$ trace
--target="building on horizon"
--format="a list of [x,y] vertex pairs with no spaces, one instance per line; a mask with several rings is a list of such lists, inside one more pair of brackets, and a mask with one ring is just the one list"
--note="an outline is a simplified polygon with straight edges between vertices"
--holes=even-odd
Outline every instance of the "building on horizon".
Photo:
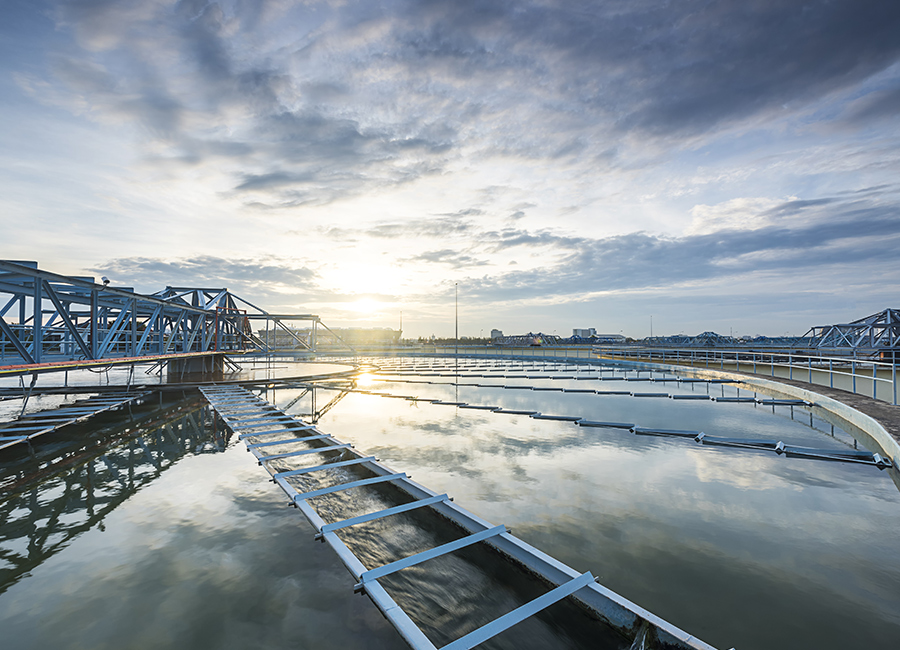
[[[384,327],[380,328],[362,328],[358,327],[340,328],[335,327],[327,328],[321,327],[316,329],[315,336],[315,348],[339,348],[348,345],[352,347],[358,347],[370,345],[377,346],[394,346],[398,344],[401,336],[401,330]],[[309,328],[291,328],[289,332],[282,329],[258,330],[258,337],[273,348],[294,348],[298,346],[298,339],[308,346],[313,347],[313,331]]]

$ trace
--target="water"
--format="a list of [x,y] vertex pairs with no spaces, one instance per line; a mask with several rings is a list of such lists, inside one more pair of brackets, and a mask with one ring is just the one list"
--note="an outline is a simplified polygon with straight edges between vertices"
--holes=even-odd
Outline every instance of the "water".
[[[48,648],[283,648],[287,647],[404,649],[405,645],[367,599],[352,595],[348,574],[327,548],[312,541],[313,530],[285,504],[244,449],[211,430],[208,420],[196,432],[174,408],[196,414],[204,402],[195,397],[153,413],[153,419],[125,433],[126,423],[101,438],[111,444],[59,462],[70,465],[35,476],[33,466],[25,470],[31,480],[3,470],[0,540],[0,623],[3,649]],[[120,476],[117,480],[103,459],[104,455]]]
[[[900,521],[900,499],[888,473],[869,467],[780,457],[771,453],[701,446],[678,439],[643,437],[612,429],[586,429],[567,423],[352,394],[321,418],[319,427],[411,474],[416,481],[455,496],[458,502],[494,523],[505,523],[520,537],[581,571],[592,570],[605,585],[717,647],[760,648],[893,648],[900,627],[900,545],[894,534]],[[407,395],[567,414],[600,420],[634,422],[640,426],[697,429],[712,435],[783,440],[787,443],[820,448],[845,448],[852,437],[813,416],[813,429],[806,409],[672,400],[385,382],[372,379],[369,389]],[[460,379],[470,381],[556,385],[542,380]],[[603,390],[619,386],[636,390],[633,382],[603,381]],[[690,392],[690,387],[668,384],[648,390]],[[712,386],[711,392],[736,396],[735,388]],[[284,405],[293,394],[278,390],[274,399]],[[572,380],[563,386],[582,387],[588,382]],[[431,381],[453,381],[447,378],[426,377]]]
[[[334,402],[319,418],[319,428],[371,454],[494,523],[505,523],[515,534],[580,571],[592,571],[608,587],[719,648],[892,648],[900,627],[900,496],[889,475],[870,467],[780,457],[770,453],[703,446],[679,439],[637,436],[623,430],[584,428],[566,423],[351,393]],[[196,399],[136,411],[135,422],[104,420],[106,430],[54,435],[51,473],[0,468],[0,620],[5,648],[287,647],[398,648],[406,647],[366,598],[352,595],[352,579],[326,546],[312,541],[312,531],[244,450],[213,427]],[[650,427],[697,429],[712,435],[774,439],[806,446],[844,448],[853,438],[810,414],[806,409],[688,401],[381,381],[372,375],[365,388],[397,394],[537,410]],[[396,574],[389,583],[432,637],[444,643],[482,622],[476,616],[503,612],[546,588],[521,576],[474,570],[488,551],[475,549]],[[418,513],[356,527],[341,535],[369,567],[460,535]],[[313,502],[327,522],[409,499],[385,485],[377,490],[340,493]],[[558,611],[519,632],[547,648],[587,645],[562,632],[579,613]],[[320,390],[316,398],[298,389],[278,389],[268,397],[294,412],[319,411],[340,393]],[[474,378],[461,382],[600,388],[596,381]],[[601,388],[690,393],[690,385],[636,383],[606,379]],[[735,395],[733,387],[694,385],[693,391]],[[308,479],[317,486],[342,480],[335,470]],[[322,462],[310,458],[283,468]],[[500,636],[494,647],[512,647]]]

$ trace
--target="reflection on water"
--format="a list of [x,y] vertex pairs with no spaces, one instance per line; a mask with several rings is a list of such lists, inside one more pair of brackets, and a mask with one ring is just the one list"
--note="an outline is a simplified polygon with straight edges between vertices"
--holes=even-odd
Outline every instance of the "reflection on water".
[[[441,647],[547,592],[551,587],[498,556],[496,551],[484,545],[474,545],[380,579],[380,583],[434,644]],[[468,533],[426,507],[339,530],[338,534],[354,555],[368,568],[375,568],[464,537]],[[539,650],[547,647],[576,649],[585,648],[617,650],[628,645],[628,640],[569,602],[563,600],[480,646],[488,649],[510,648]],[[276,458],[268,462],[274,472],[314,468],[318,470],[285,478],[301,493],[373,476],[370,470],[359,466],[328,467],[323,465],[342,462],[345,451],[328,450],[315,454]],[[312,499],[311,504],[326,523],[342,521],[364,513],[375,512],[411,501],[411,497],[390,484],[382,484],[340,491]],[[286,430],[284,440],[293,439]]]
[[198,397],[146,411],[135,410],[134,419],[106,420],[100,431],[87,426],[36,446],[37,457],[5,458],[0,475],[0,547],[3,553],[0,611],[1,648],[11,650],[40,647],[105,649],[138,648],[371,648],[375,650],[400,650],[406,646],[365,598],[354,596],[345,570],[325,547],[312,541],[312,529],[284,505],[284,499],[265,481],[251,455],[229,441]]
[[[319,429],[352,443],[492,522],[506,524],[517,535],[664,618],[722,649],[894,649],[900,624],[900,497],[888,474],[870,467],[785,458],[761,452],[699,446],[674,439],[636,436],[624,430],[583,428],[567,423],[347,392],[278,388],[268,398],[319,421]],[[135,410],[132,420],[102,420],[37,446],[37,458],[5,456],[0,467],[0,623],[4,648],[366,648],[398,650],[405,646],[367,599],[352,595],[350,576],[272,485],[243,446],[231,445],[194,400]],[[373,379],[367,390],[636,423],[640,426],[695,429],[714,435],[781,439],[790,444],[846,449],[853,439],[806,409],[463,386],[406,382],[425,379],[398,375],[402,382]],[[396,574],[384,583],[439,645],[547,589],[526,576],[504,571],[485,548],[477,547]],[[369,567],[460,536],[451,525],[416,512],[343,530],[340,536]],[[629,647],[631,640],[579,638],[574,620],[584,615],[562,604],[484,647],[587,647]],[[408,497],[384,483],[376,489],[336,493],[313,502],[328,522],[407,501]],[[584,379],[580,368],[569,366],[573,379],[467,379],[461,382],[635,389],[635,383],[617,379]],[[737,395],[735,387],[666,383],[649,390]],[[348,469],[336,469],[297,480],[299,485],[322,486],[347,480]],[[324,462],[321,454],[316,457],[278,466],[285,469]],[[532,363],[527,374],[553,374],[546,365]]]
[[195,397],[136,417],[132,415],[123,423],[99,432],[71,431],[65,436],[55,436],[52,443],[39,446],[36,455],[10,454],[0,466],[0,519],[5,523],[0,530],[0,593],[4,592],[30,571],[67,546],[73,538],[95,527],[102,528],[104,519],[122,503],[188,453],[222,452],[230,436],[205,429],[202,422],[205,402]]
[[[320,420],[320,428],[353,443],[436,490],[449,492],[459,503],[491,521],[508,525],[521,537],[579,570],[592,570],[605,585],[712,644],[725,648],[894,648],[900,622],[900,498],[888,472],[865,466],[780,457],[772,453],[698,445],[674,439],[637,436],[624,430],[580,428],[572,424],[354,393]],[[388,393],[571,415],[597,420],[635,422],[641,426],[695,429],[715,435],[778,440],[809,447],[848,449],[854,438],[805,409],[747,404],[644,399],[627,396],[528,391],[443,384],[410,383],[383,380],[367,388]],[[712,391],[719,395],[738,395],[734,386],[665,385],[666,392]],[[549,386],[584,387],[585,380],[515,379],[505,377],[503,384],[526,383]],[[634,388],[621,380],[605,379],[603,389]],[[288,403],[294,394],[278,389],[274,397],[280,406]]]

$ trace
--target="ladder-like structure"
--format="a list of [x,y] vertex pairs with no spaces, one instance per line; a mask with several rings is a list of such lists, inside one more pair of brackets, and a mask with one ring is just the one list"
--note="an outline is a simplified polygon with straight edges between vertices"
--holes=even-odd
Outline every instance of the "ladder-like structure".
[[[443,646],[441,650],[462,650],[472,648],[566,598],[573,598],[611,627],[628,638],[636,638],[652,627],[660,648],[687,650],[714,650],[713,648],[598,584],[589,572],[582,574],[514,537],[503,525],[495,526],[453,503],[446,494],[438,494],[412,481],[405,473],[397,472],[299,419],[289,415],[241,387],[211,386],[200,389],[212,407],[255,457],[316,530],[316,538],[329,544],[356,580],[355,590],[365,592],[411,647],[417,650],[438,650],[432,642],[378,581],[402,570],[478,543],[486,543],[498,550],[501,556],[519,564],[548,584],[557,585],[544,594]],[[367,568],[337,534],[339,530],[423,508],[429,508],[468,532],[467,536],[377,567]],[[372,486],[388,482],[414,498],[411,502],[339,521],[326,522],[309,502],[319,497],[351,489]],[[290,479],[334,469],[364,467],[371,476],[311,490],[297,489]],[[314,454],[326,454],[331,457],[323,463],[280,472],[272,466],[273,461],[302,458]]]

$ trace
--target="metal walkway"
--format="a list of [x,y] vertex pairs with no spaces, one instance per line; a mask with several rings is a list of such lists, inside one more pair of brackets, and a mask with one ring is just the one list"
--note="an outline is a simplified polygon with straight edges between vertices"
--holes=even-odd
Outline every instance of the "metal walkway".
[[[589,572],[581,574],[516,538],[503,525],[495,526],[451,502],[446,494],[438,494],[414,482],[404,473],[397,472],[310,425],[281,411],[244,389],[236,387],[202,387],[201,391],[214,409],[237,435],[317,531],[316,538],[329,544],[356,580],[354,590],[366,593],[411,647],[417,650],[438,650],[436,646],[378,581],[402,570],[479,543],[486,543],[548,585],[557,585],[544,594],[443,646],[442,650],[460,650],[472,648],[569,597],[627,639],[634,639],[652,627],[661,648],[709,650],[713,648],[598,584]],[[336,533],[341,530],[360,524],[427,507],[469,533],[464,537],[377,567],[367,568]],[[411,502],[339,521],[326,522],[309,502],[317,497],[388,482],[413,498]],[[370,477],[346,481],[317,489],[300,491],[290,480],[333,469],[354,467],[366,470]],[[273,460],[302,458],[321,453],[331,456],[320,464],[278,472],[271,464]]]
[[120,408],[150,394],[149,392],[134,393],[130,392],[106,393],[104,395],[74,402],[58,408],[29,414],[10,422],[0,423],[0,450],[19,444],[28,443],[35,438],[58,430],[63,427],[85,421],[99,414]]
[[[291,351],[316,352],[317,333],[321,330],[341,341],[315,314],[270,314],[224,288],[170,287],[150,295],[136,293],[133,288],[111,286],[105,276],[100,284],[92,277],[68,276],[39,269],[37,262],[0,260],[0,375],[12,376],[153,360],[184,360],[257,351],[271,353],[273,349],[270,333],[278,332],[289,341]],[[306,337],[300,336],[285,323],[310,322]],[[254,324],[266,326],[254,334]]]

